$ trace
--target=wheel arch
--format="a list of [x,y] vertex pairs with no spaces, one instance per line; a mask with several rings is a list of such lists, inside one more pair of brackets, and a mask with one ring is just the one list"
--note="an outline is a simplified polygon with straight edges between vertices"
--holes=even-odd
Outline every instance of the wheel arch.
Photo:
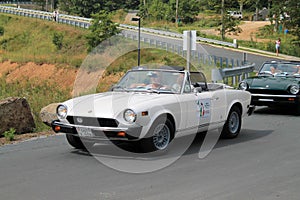
[[158,114],[153,123],[157,120],[162,117],[166,117],[172,124],[174,129],[174,132],[172,134],[173,137],[175,137],[176,127],[176,121],[174,117],[171,113],[167,112],[163,113],[160,113],[159,116]]
[[243,106],[242,102],[241,102],[237,100],[233,100],[229,105],[227,108],[226,116],[227,115],[228,116],[230,112],[230,111],[234,106],[238,107],[241,113],[242,116],[243,114],[243,110],[244,112],[243,107]]

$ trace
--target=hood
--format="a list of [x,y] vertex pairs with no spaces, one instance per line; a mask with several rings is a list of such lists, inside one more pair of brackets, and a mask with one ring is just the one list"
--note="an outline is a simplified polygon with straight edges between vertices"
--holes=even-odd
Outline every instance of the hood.
[[299,82],[297,79],[288,77],[266,77],[260,76],[262,77],[256,77],[248,78],[247,81],[248,84],[250,89],[257,89],[261,88],[261,89],[280,90],[285,90],[292,84],[299,84]]
[[63,103],[68,106],[68,115],[75,116],[98,117],[107,118],[111,118],[117,116],[121,112],[122,112],[126,109],[132,109],[137,111],[139,107],[146,109],[151,105],[155,103],[161,104],[166,101],[166,97],[175,98],[174,95],[170,94],[143,93],[124,92],[108,92],[104,93],[83,96],[81,97],[75,98]]

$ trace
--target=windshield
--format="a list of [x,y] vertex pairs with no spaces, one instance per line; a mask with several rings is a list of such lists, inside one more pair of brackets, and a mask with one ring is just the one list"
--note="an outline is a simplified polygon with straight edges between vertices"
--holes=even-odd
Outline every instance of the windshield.
[[181,89],[183,84],[185,73],[183,72],[166,71],[156,70],[136,70],[132,71],[129,71],[113,89],[113,91],[127,91],[125,92],[134,91],[141,91],[161,93],[181,93]]
[[280,76],[295,75],[299,76],[300,74],[300,63],[268,63],[264,64],[259,73],[259,75],[263,75],[267,74],[275,76]]

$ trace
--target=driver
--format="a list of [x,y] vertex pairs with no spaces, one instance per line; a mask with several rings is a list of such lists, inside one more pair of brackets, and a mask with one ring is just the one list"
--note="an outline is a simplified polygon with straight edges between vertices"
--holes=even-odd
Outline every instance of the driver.
[[158,89],[162,87],[163,85],[161,83],[159,74],[155,72],[152,72],[147,75],[150,77],[150,83],[146,85],[146,88],[153,89]]

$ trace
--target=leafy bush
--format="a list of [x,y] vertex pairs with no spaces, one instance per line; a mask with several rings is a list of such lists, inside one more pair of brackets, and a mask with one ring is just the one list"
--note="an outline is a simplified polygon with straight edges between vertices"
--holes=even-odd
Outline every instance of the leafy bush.
[[16,130],[14,128],[10,128],[9,130],[4,132],[3,134],[7,141],[13,141],[14,139]]
[[64,37],[63,33],[57,32],[56,31],[53,35],[52,40],[53,44],[55,45],[58,50],[61,50],[63,46],[63,41]]
[[4,27],[0,26],[0,36],[4,35]]

